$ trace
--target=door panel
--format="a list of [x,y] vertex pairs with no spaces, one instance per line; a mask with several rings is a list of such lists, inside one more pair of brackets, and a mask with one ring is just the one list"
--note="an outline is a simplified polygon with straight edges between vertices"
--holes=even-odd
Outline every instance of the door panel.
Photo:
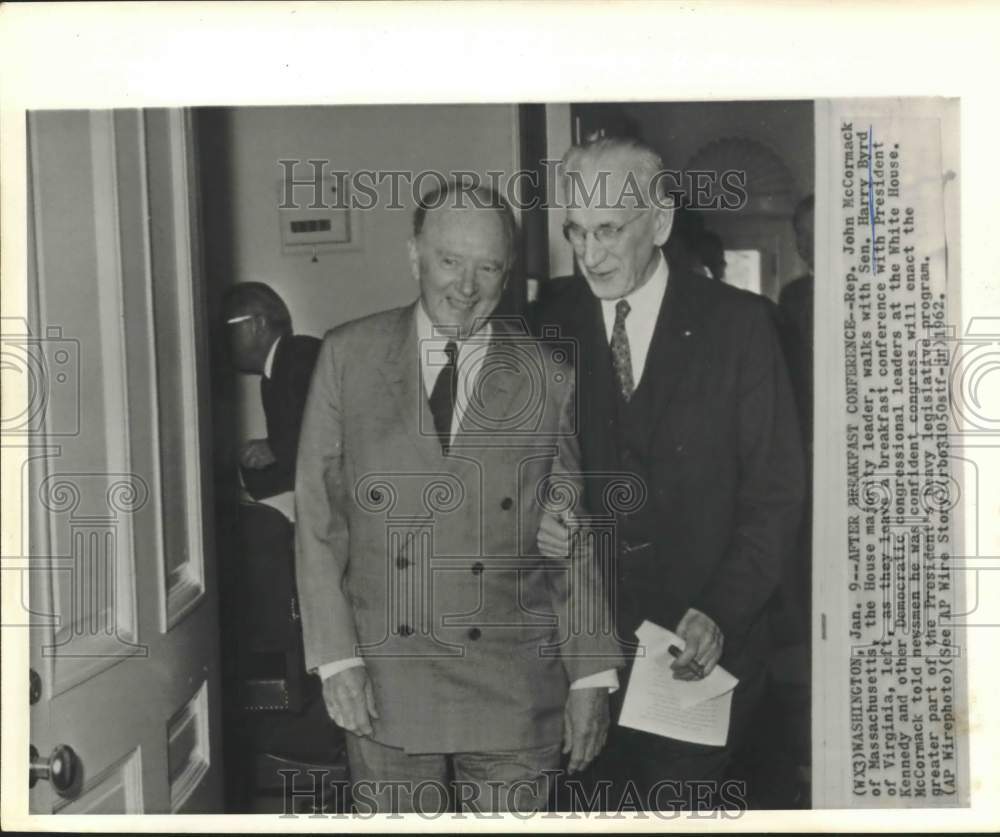
[[121,812],[222,811],[218,627],[208,490],[203,340],[204,324],[191,144],[187,113],[180,111],[40,112],[29,116],[31,271],[33,275],[32,335],[45,336],[50,390],[60,381],[59,352],[75,362],[77,398],[50,398],[44,408],[43,428],[33,441],[48,443],[32,461],[28,501],[32,559],[31,604],[39,629],[30,632],[32,668],[41,676],[42,699],[31,708],[31,741],[43,758],[59,745],[69,745],[78,756],[83,776],[69,799],[42,780],[30,791],[31,812]]
[[141,755],[137,747],[121,760],[112,765],[99,776],[90,781],[86,790],[73,800],[61,800],[52,813],[69,814],[143,814]]

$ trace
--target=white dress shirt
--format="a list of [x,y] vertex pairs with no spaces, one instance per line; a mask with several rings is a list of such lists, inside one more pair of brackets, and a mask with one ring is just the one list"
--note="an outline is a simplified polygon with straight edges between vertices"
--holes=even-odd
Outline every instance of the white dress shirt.
[[273,341],[266,357],[263,372],[263,378],[270,379],[277,348],[282,338],[281,335]]
[[[456,366],[458,376],[455,408],[452,416],[451,435],[452,440],[460,426],[461,418],[467,408],[469,394],[474,392],[474,386],[485,359],[488,347],[493,335],[493,324],[488,322],[467,340],[456,340],[458,351]],[[416,326],[423,385],[426,396],[430,397],[438,376],[448,361],[445,349],[448,343],[456,338],[438,332],[421,303],[416,305]],[[595,688],[605,687],[614,692],[619,687],[617,673],[613,668],[575,680],[570,689]],[[319,678],[323,680],[345,669],[365,664],[361,657],[353,657],[342,660],[323,664],[318,667]]]
[[[668,268],[662,253],[657,253],[658,263],[651,277],[644,283],[623,298],[629,302],[630,310],[625,320],[625,328],[629,343],[634,385],[638,387],[642,376],[668,280]],[[602,299],[601,304],[607,339],[610,346],[616,314],[617,299],[610,300]]]

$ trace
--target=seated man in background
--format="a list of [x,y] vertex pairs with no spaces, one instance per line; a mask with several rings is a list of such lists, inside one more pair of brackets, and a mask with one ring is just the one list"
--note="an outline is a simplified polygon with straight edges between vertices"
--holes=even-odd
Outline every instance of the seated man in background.
[[[305,673],[294,569],[294,487],[296,454],[304,407],[320,344],[315,337],[293,334],[290,312],[281,297],[264,283],[248,282],[231,286],[224,299],[223,307],[232,364],[239,372],[261,376],[260,390],[267,437],[248,440],[240,448],[240,479],[243,496],[239,509],[237,538],[233,541],[222,580],[225,657],[230,663],[226,697],[232,711],[226,722],[239,724],[229,739],[239,739],[240,752],[229,761],[235,771],[242,771],[240,795],[250,793],[255,778],[254,758],[264,754],[325,764],[342,746],[342,735],[326,716],[318,681]],[[270,776],[268,785],[282,787],[281,777]]]
[[320,345],[318,338],[293,334],[289,310],[279,295],[264,283],[246,282],[232,286],[224,302],[232,360],[239,372],[261,376],[260,389],[267,430],[267,438],[251,439],[242,446],[240,454],[242,480],[250,495],[255,501],[294,491],[296,453],[304,406]]

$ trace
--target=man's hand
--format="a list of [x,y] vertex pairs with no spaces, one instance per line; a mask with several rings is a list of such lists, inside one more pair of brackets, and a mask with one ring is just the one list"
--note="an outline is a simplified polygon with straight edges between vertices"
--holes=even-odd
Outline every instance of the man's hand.
[[366,668],[361,664],[343,670],[323,680],[323,695],[328,713],[334,722],[346,731],[365,736],[373,734],[371,719],[379,717],[375,707],[373,691]]
[[[545,511],[542,516],[537,537],[537,541],[542,555],[554,558],[564,558],[568,556],[570,547],[570,526],[565,522]],[[566,519],[571,526],[575,523],[570,515]]]
[[266,439],[251,439],[243,445],[240,452],[240,461],[244,467],[255,470],[264,468],[275,463],[276,459]]
[[608,689],[604,687],[596,688],[570,689],[564,713],[564,739],[562,753],[570,755],[567,771],[571,774],[585,769],[601,750],[606,742],[610,720]]
[[721,658],[724,638],[722,632],[713,620],[697,609],[689,608],[677,627],[676,634],[685,640],[685,649],[671,664],[675,678],[683,680],[696,680],[708,675]]

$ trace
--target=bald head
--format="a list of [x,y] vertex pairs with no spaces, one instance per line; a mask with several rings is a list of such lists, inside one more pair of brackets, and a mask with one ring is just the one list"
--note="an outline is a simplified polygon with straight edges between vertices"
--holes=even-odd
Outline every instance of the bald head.
[[504,238],[508,248],[508,269],[513,262],[516,250],[516,223],[512,212],[506,201],[492,188],[479,184],[467,184],[454,179],[440,184],[422,197],[418,203],[413,216],[413,234],[415,239],[420,237],[431,216],[438,212],[448,210],[475,209],[495,213],[498,221],[502,225]]
[[[414,234],[409,243],[409,254],[412,273],[420,288],[421,303],[433,324],[463,339],[478,329],[493,312],[499,302],[512,263],[514,224],[509,209],[503,203],[481,200],[493,194],[483,190],[470,190],[425,198],[414,217]],[[470,200],[475,194],[480,200]]]

